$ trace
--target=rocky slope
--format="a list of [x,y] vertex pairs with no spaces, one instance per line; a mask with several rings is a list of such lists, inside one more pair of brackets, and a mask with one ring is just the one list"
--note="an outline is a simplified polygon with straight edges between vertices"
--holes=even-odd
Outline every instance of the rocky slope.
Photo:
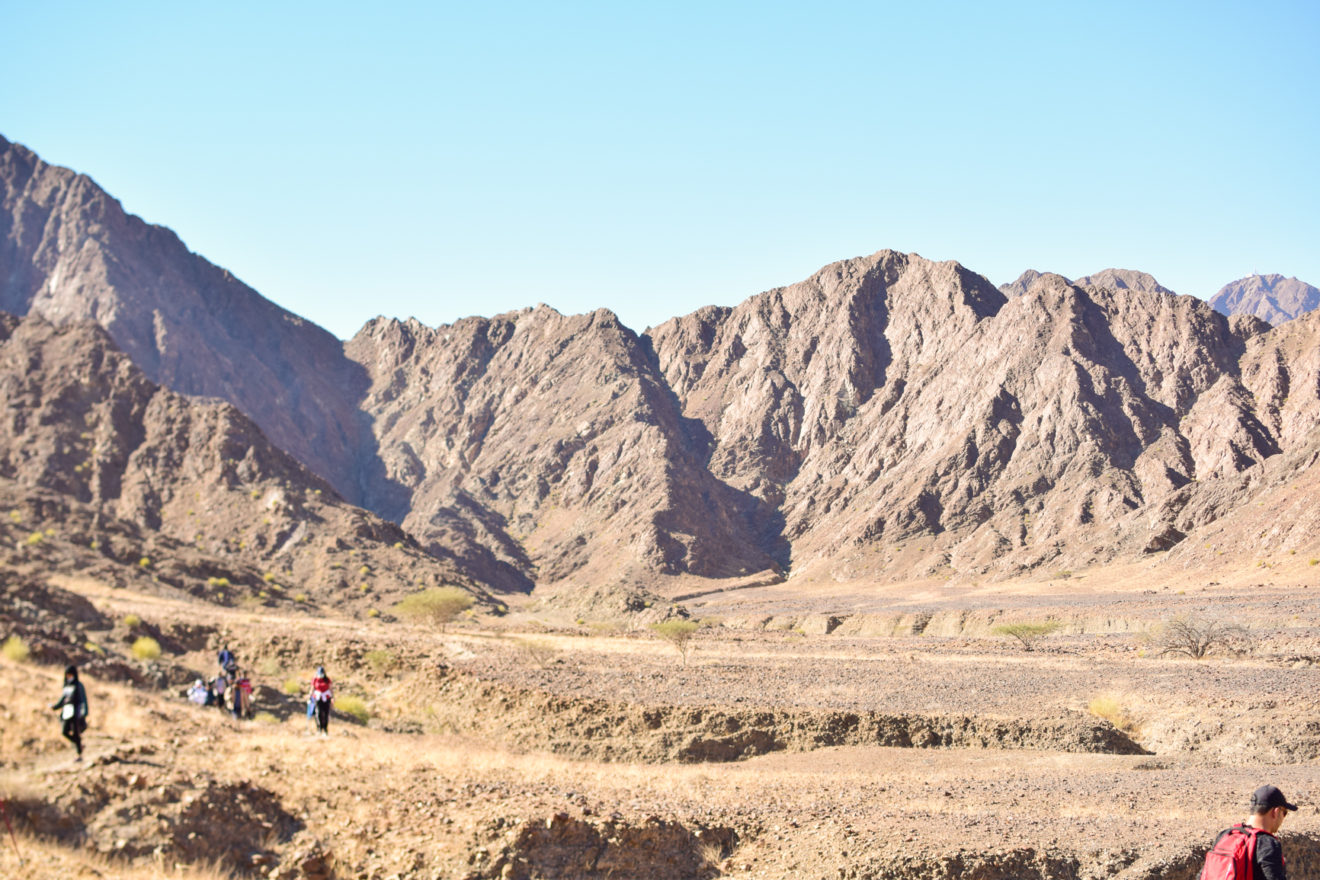
[[412,506],[398,512],[405,527],[431,546],[445,546],[443,538],[453,528],[454,510],[466,507],[486,511],[484,542],[506,567],[505,588],[573,578],[597,582],[653,573],[735,576],[775,565],[756,529],[759,503],[715,479],[705,467],[705,434],[683,419],[676,399],[654,367],[644,343],[607,311],[568,318],[545,306],[488,319],[474,318],[439,328],[383,319],[368,324],[345,348],[373,380],[364,407],[373,414],[389,480],[408,489]]
[[[834,578],[1007,570],[1051,563],[1087,564],[1149,549],[1156,534],[1123,534],[1114,524],[1189,484],[1247,470],[1313,431],[1308,392],[1288,433],[1263,419],[1239,369],[1249,344],[1242,331],[1196,299],[1127,288],[1074,286],[1060,276],[1040,275],[1026,292],[1010,300],[956,263],[935,264],[912,256],[883,252],[828,267],[806,282],[757,296],[733,309],[707,309],[662,325],[653,332],[657,358],[689,415],[706,423],[716,443],[710,464],[716,475],[782,509],[795,571],[816,569]],[[1302,331],[1289,349],[1304,361],[1316,340]],[[1258,340],[1256,360],[1267,363],[1274,344]]]
[[1296,319],[1301,315],[1320,308],[1320,290],[1294,277],[1286,278],[1277,274],[1247,276],[1224,286],[1209,301],[1211,306],[1225,315],[1250,314],[1273,325]]
[[350,500],[360,501],[360,483],[372,479],[371,437],[355,404],[366,383],[361,371],[343,357],[340,343],[331,334],[266,300],[227,271],[192,253],[173,232],[129,214],[89,177],[44,162],[31,151],[0,136],[0,310],[19,315],[37,314],[57,324],[84,319],[100,323],[150,379],[183,393],[227,399],[256,420],[274,442],[320,474]]
[[[90,180],[0,141],[0,304],[51,322],[16,331],[5,382],[17,413],[56,413],[11,421],[0,454],[21,484],[53,488],[178,539],[201,540],[212,550],[255,549],[268,565],[324,517],[323,541],[411,544],[405,533],[342,505],[325,516],[312,506],[310,476],[274,447],[290,452],[348,499],[403,527],[441,562],[441,575],[522,592],[541,582],[623,593],[675,576],[724,579],[787,571],[837,579],[998,574],[1047,565],[1081,566],[1166,550],[1255,496],[1258,479],[1303,479],[1315,437],[1317,324],[1303,319],[1274,330],[1254,315],[1225,316],[1137,271],[1108,269],[1074,282],[1032,271],[1000,290],[962,266],[887,251],[830,265],[803,282],[671,320],[639,338],[607,311],[568,317],[544,307],[437,328],[378,318],[345,345],[276,306],[185,248],[173,233],[132,217]],[[99,323],[147,375],[125,380],[129,368],[81,327],[65,341],[56,329],[82,320]],[[361,588],[355,579],[296,565],[288,574]],[[163,393],[151,380],[184,394],[220,396],[244,412]],[[197,528],[197,501],[221,512],[220,526]]]
[[[22,489],[54,491],[97,511],[97,517],[134,524],[140,532],[157,534],[218,561],[214,574],[194,574],[212,581],[230,580],[224,564],[259,573],[246,595],[259,604],[285,600],[299,593],[365,609],[398,598],[422,585],[473,583],[441,548],[425,554],[400,527],[344,502],[330,486],[272,444],[250,420],[230,404],[186,397],[152,384],[99,326],[83,321],[56,327],[38,316],[19,319],[0,314],[0,406],[7,415],[0,423],[0,476]],[[144,566],[168,567],[169,561],[143,553]]]

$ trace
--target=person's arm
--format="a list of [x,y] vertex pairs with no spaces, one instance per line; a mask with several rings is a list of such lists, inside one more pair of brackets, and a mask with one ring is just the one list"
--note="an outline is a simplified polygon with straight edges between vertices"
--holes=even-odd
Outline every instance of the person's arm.
[[1282,848],[1278,841],[1271,835],[1263,833],[1257,835],[1255,857],[1256,863],[1264,880],[1286,880],[1286,872],[1283,859]]

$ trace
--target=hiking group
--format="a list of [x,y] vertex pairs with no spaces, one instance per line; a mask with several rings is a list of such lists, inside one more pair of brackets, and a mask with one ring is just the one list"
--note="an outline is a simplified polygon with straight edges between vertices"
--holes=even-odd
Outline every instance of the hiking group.
[[[200,706],[217,706],[223,711],[229,710],[235,719],[253,719],[252,698],[253,686],[247,673],[239,667],[236,656],[226,643],[217,655],[219,671],[209,682],[199,678],[187,690],[187,699]],[[323,666],[318,666],[307,697],[307,718],[314,722],[316,732],[323,736],[328,736],[328,726],[333,700],[333,686]]]
[[[236,656],[226,643],[216,657],[220,671],[209,682],[199,678],[189,687],[186,696],[192,702],[201,706],[216,706],[222,711],[230,711],[236,720],[252,718],[252,683],[247,673],[239,668]],[[228,706],[225,698],[228,692]]]

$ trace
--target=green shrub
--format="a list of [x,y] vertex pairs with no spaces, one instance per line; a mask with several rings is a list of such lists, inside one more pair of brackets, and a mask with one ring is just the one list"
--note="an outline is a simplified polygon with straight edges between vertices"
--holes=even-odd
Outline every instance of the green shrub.
[[296,697],[302,695],[305,689],[304,683],[298,677],[290,677],[285,680],[282,685],[282,691],[287,695]]
[[273,714],[267,711],[260,711],[254,717],[254,722],[261,724],[273,725],[279,723],[279,719]]
[[103,655],[106,650],[96,643],[89,640],[89,641],[84,642],[83,648],[90,653],[98,655]]
[[694,622],[677,618],[673,618],[653,624],[650,627],[658,636],[672,644],[679,651],[685,666],[692,639],[698,629],[698,625]]
[[371,713],[367,704],[362,698],[351,695],[336,697],[334,704],[338,710],[364,724],[370,720]]
[[130,612],[123,617],[122,621],[125,626],[130,629],[136,628],[142,624],[142,620],[139,615]]
[[15,634],[6,639],[2,646],[0,646],[0,653],[7,659],[13,662],[21,663],[26,661],[30,654],[30,649],[21,637]]
[[35,546],[41,543],[44,539],[44,533],[37,531],[30,534],[26,540],[26,544],[29,546]]
[[160,644],[154,638],[147,636],[142,636],[135,640],[131,647],[131,652],[136,659],[147,661],[155,660],[160,657],[162,652]]
[[138,564],[141,567],[146,568],[151,566],[152,562],[150,558],[146,556],[144,556],[139,559]]
[[469,593],[457,587],[445,586],[430,588],[406,597],[396,605],[396,610],[400,616],[436,626],[443,632],[446,625],[461,613],[473,605],[474,599]]
[[292,596],[293,601],[299,603],[304,603],[308,601],[308,595],[302,592],[298,592]]
[[207,582],[208,586],[222,588],[226,588],[230,586],[230,582],[228,578],[222,577],[208,577]]
[[381,615],[379,609],[372,608],[367,611],[367,616],[373,618],[377,618]]
[[997,635],[1009,636],[1017,639],[1027,651],[1033,650],[1035,643],[1055,632],[1063,625],[1057,621],[1045,621],[1043,622],[1023,622],[1000,625],[993,628],[992,632]]
[[272,572],[267,572],[262,575],[263,580],[267,583],[273,583],[276,579],[276,575]]
[[388,671],[396,664],[397,658],[393,653],[387,650],[373,650],[366,652],[363,656],[363,660],[375,672],[379,674]]

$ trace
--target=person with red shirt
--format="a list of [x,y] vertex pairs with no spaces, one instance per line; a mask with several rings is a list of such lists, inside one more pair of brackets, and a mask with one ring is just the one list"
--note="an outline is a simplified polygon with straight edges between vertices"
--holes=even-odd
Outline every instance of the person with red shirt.
[[324,666],[319,666],[316,672],[316,676],[313,680],[309,697],[315,705],[316,722],[318,732],[323,736],[328,736],[328,721],[333,698],[333,693],[331,679],[326,674]]

